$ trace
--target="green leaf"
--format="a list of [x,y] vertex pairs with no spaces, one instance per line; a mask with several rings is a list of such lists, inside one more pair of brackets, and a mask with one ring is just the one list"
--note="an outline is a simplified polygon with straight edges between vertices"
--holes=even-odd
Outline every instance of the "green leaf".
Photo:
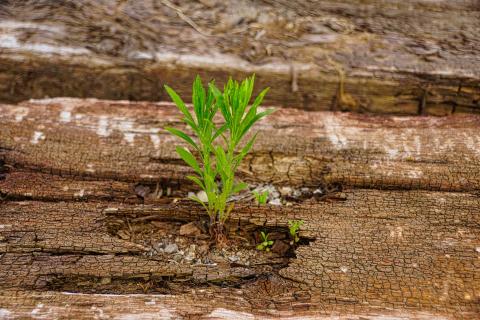
[[260,105],[263,100],[264,97],[269,90],[270,88],[268,87],[261,91],[261,92],[256,98],[253,103],[251,108],[255,108],[255,109]]
[[231,122],[231,114],[228,108],[228,100],[227,89],[228,83],[225,87],[223,95],[220,90],[212,83],[211,84],[210,82],[209,87],[212,91],[213,95],[214,95],[216,100],[216,104],[220,110],[227,124]]
[[205,174],[203,178],[204,178],[206,188],[207,187],[216,186],[214,179],[215,178],[215,174],[213,173],[211,174]]
[[242,131],[247,124],[251,122],[251,121],[255,116],[257,113],[257,108],[252,106],[243,118],[242,121]]
[[[257,108],[263,99],[263,98],[267,92],[268,92],[269,88],[266,88],[258,95],[254,102],[245,116],[243,117],[241,125],[241,132],[245,131],[243,130],[247,125],[251,123],[252,119],[257,115]],[[241,135],[243,136],[244,133]]]
[[201,79],[199,75],[197,75],[194,81],[192,88],[192,100],[194,107],[194,111],[196,115],[197,121],[200,127],[203,127],[203,122],[205,118],[205,98],[206,94]]
[[255,141],[258,133],[255,133],[255,134],[247,143],[236,157],[236,164],[240,164],[240,163],[243,159],[248,153],[251,149],[252,148]]
[[257,203],[257,204],[262,205],[266,204],[268,196],[268,190],[263,191],[265,192],[260,193],[256,191],[253,191],[254,196]]
[[182,147],[178,146],[177,145],[176,150],[177,152],[184,161],[196,172],[200,175],[201,175],[201,171],[198,163],[194,156],[186,149]]
[[261,231],[261,237],[263,241],[267,241],[268,239],[268,234],[265,234],[265,232]]
[[217,146],[215,149],[215,154],[217,158],[217,160],[221,162],[222,165],[227,164],[227,162],[226,155],[224,150],[221,146]]
[[290,233],[293,238],[295,236],[297,232],[297,228],[295,227],[290,227]]
[[188,177],[187,175],[187,179],[188,179],[192,181],[202,188],[202,190],[206,191],[205,190],[205,186],[204,184],[198,177],[189,175]]
[[207,106],[211,106],[213,103],[215,99],[215,96],[211,87],[212,84],[214,87],[214,81],[212,81],[208,84],[208,88],[206,104]]
[[225,152],[221,146],[217,146],[214,150],[217,162],[217,169],[221,176],[223,182],[225,182],[232,173],[231,171],[230,165],[227,160]]
[[264,249],[264,248],[263,244],[260,244],[256,246],[257,250],[263,251]]
[[188,124],[197,135],[199,134],[198,130],[198,126],[196,125],[194,121],[186,118],[184,118],[183,121]]
[[202,205],[207,212],[208,213],[210,214],[210,211],[206,204],[201,200],[198,197],[194,196],[190,196],[189,199],[193,200]]
[[228,127],[228,124],[226,123],[224,124],[217,130],[213,136],[212,141],[216,139],[219,136],[225,132]]
[[192,138],[190,138],[187,134],[182,131],[175,128],[170,127],[166,127],[165,130],[166,130],[172,134],[182,139],[192,146],[197,150],[199,149],[197,145],[195,143]]
[[222,93],[221,92],[215,85],[213,81],[209,83],[209,88],[211,89],[212,93],[217,100],[219,98],[222,97]]
[[183,101],[174,90],[167,85],[164,85],[165,89],[171,98],[172,100],[176,105],[179,110],[184,114],[186,118],[192,121],[193,121],[193,119],[184,102]]
[[239,183],[234,185],[232,189],[232,192],[230,193],[234,194],[239,192],[247,188],[248,186],[249,185],[243,182],[241,182]]
[[268,109],[255,115],[249,122],[245,124],[239,137],[240,140],[245,134],[252,126],[254,124],[262,118],[274,112],[276,110],[272,109]]
[[234,105],[235,107],[235,112],[234,117],[236,122],[240,122],[245,112],[245,110],[250,100],[253,89],[253,85],[254,81],[253,77],[243,80],[239,87],[237,99]]

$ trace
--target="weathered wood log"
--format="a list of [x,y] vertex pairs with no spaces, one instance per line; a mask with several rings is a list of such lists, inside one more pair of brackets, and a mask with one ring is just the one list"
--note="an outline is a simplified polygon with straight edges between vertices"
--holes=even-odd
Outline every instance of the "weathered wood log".
[[[284,109],[277,112],[258,126],[261,137],[242,169],[243,178],[249,181],[271,182],[287,185],[314,185],[333,183],[356,187],[418,189],[453,191],[471,191],[480,189],[480,139],[479,134],[480,118],[476,116],[461,116],[441,118],[395,117],[369,117],[351,114],[322,112],[312,113]],[[136,183],[150,184],[153,192],[157,183],[179,186],[188,170],[173,150],[176,140],[163,129],[165,125],[181,126],[176,109],[170,104],[157,104],[68,99],[55,99],[24,103],[17,106],[0,105],[0,135],[1,155],[7,164],[24,170],[17,178],[8,176],[0,183],[3,192],[16,197],[40,197],[42,192],[55,184],[27,192],[30,180],[42,182],[39,172],[65,176],[106,180],[86,189],[79,182],[71,186],[65,185],[54,192],[68,198],[97,193],[114,198],[125,197],[125,192]],[[130,182],[130,186],[117,182],[111,180]]]
[[[478,252],[480,245],[478,234],[480,221],[476,211],[480,205],[480,199],[475,195],[425,191],[396,191],[346,190],[346,201],[280,208],[243,206],[238,207],[231,219],[261,225],[286,227],[288,219],[301,219],[306,222],[301,235],[317,239],[313,243],[297,250],[297,258],[286,268],[280,271],[281,276],[294,280],[289,286],[294,290],[310,292],[309,303],[318,304],[324,301],[346,301],[357,304],[365,303],[396,309],[408,307],[424,310],[441,310],[446,314],[459,310],[478,313],[477,302],[480,282],[477,278],[479,266]],[[141,255],[126,241],[121,241],[106,232],[104,215],[118,217],[156,216],[162,219],[170,217],[193,217],[202,213],[197,206],[119,206],[115,208],[81,203],[25,203],[9,202],[3,204],[0,219],[4,253],[0,260],[2,288],[35,289],[54,288],[57,282],[83,283],[86,279],[133,279],[159,279],[171,277],[175,279],[215,280],[231,277],[248,277],[253,274],[251,268],[233,268],[198,266],[194,268],[153,260]],[[25,250],[28,245],[28,230],[34,230],[36,239],[29,250]],[[85,216],[98,222],[81,221]],[[43,245],[46,239],[51,238],[47,246]],[[102,255],[89,255],[91,251]],[[81,231],[82,237],[74,236]]]
[[158,101],[166,98],[161,86],[165,83],[174,84],[182,96],[189,95],[193,75],[199,73],[208,79],[215,78],[221,83],[230,75],[240,78],[255,72],[260,86],[272,86],[272,92],[266,98],[269,103],[312,110],[347,110],[386,113],[443,115],[453,113],[480,112],[480,37],[477,31],[480,27],[480,10],[476,0],[454,1],[333,1],[266,1],[247,4],[243,1],[200,2],[180,1],[178,8],[150,1],[116,2],[85,1],[80,4],[67,1],[55,3],[44,1],[7,1],[0,5],[0,101],[16,102],[30,98],[65,96]]

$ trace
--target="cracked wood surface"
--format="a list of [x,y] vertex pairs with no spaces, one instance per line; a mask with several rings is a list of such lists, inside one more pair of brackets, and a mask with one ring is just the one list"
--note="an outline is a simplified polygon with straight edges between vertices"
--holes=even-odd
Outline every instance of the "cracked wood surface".
[[[289,296],[281,293],[281,282],[274,286],[260,286],[258,291],[271,296],[271,302],[262,305],[254,296],[248,297],[248,290],[238,290],[224,289],[213,291],[199,289],[186,294],[174,295],[126,295],[112,294],[108,295],[92,294],[82,294],[51,292],[33,292],[29,293],[8,291],[0,293],[0,311],[5,318],[22,318],[41,317],[45,319],[69,319],[73,317],[77,319],[159,319],[163,320],[178,319],[200,319],[205,320],[232,319],[261,320],[272,319],[311,320],[315,319],[324,320],[335,318],[345,318],[353,320],[378,319],[448,319],[440,313],[410,310],[381,310],[377,308],[368,306],[336,305],[316,304],[304,301],[304,293],[300,291],[294,296]],[[237,307],[233,311],[232,306]]]
[[[275,275],[251,279],[254,274],[269,274],[263,266],[190,266],[155,260],[146,255],[147,248],[110,234],[107,221],[119,218],[154,220],[173,219],[188,221],[203,216],[201,209],[181,201],[176,204],[162,203],[157,197],[140,199],[134,190],[137,183],[171,189],[171,197],[183,197],[191,187],[182,179],[187,170],[173,152],[175,141],[161,129],[167,124],[179,126],[178,114],[170,104],[161,104],[68,99],[51,99],[12,105],[0,105],[0,194],[2,198],[0,205],[0,311],[2,316],[22,317],[29,313],[43,315],[47,318],[64,317],[86,318],[102,312],[109,316],[168,317],[264,317],[301,315],[319,318],[335,315],[356,319],[385,317],[412,318],[474,318],[479,315],[480,284],[479,155],[480,145],[480,117],[472,115],[441,118],[380,116],[372,117],[349,114],[281,109],[257,126],[262,135],[241,175],[250,182],[275,182],[280,185],[311,185],[341,183],[344,189],[339,197],[325,202],[307,202],[288,207],[259,207],[244,203],[237,206],[232,218],[234,224],[285,228],[289,219],[304,219],[300,235],[314,241],[297,249],[295,258]],[[173,291],[174,295],[93,295],[70,294],[50,291],[70,282],[81,290],[83,282],[104,283],[136,283],[148,285],[149,281],[171,281],[194,281],[200,287]],[[245,283],[236,288],[212,286],[215,281],[228,278],[245,279]],[[132,303],[129,310],[120,307],[121,301]],[[71,313],[63,306],[72,305]]]
[[[337,304],[340,309],[352,304],[376,306],[399,311],[404,307],[438,314],[470,317],[478,312],[478,296],[480,281],[478,277],[480,240],[478,236],[480,222],[477,210],[480,205],[480,199],[473,194],[423,191],[388,191],[355,189],[345,191],[346,201],[280,208],[272,207],[239,206],[232,217],[232,221],[270,226],[286,226],[289,219],[303,219],[306,223],[300,235],[317,239],[309,245],[297,250],[297,258],[286,268],[280,271],[280,276],[294,281],[283,280],[284,294],[295,296],[296,292],[309,292],[305,302],[314,310],[315,306]],[[79,277],[123,279],[134,279],[171,277],[193,279],[198,282],[215,280],[215,275],[219,278],[232,277],[247,277],[253,273],[249,268],[194,267],[190,268],[153,260],[139,254],[141,249],[108,234],[104,225],[105,216],[159,217],[193,218],[197,215],[203,215],[201,208],[183,205],[148,206],[122,205],[113,208],[111,202],[98,204],[85,203],[29,202],[8,202],[3,204],[0,218],[3,253],[0,264],[2,289],[39,290],[47,288],[59,278],[75,279]],[[28,230],[35,235],[29,244]],[[255,312],[255,307],[250,300],[250,312]],[[295,310],[294,306],[283,306],[284,309]]]
[[[258,181],[292,185],[318,185],[326,183],[339,183],[346,186],[374,188],[442,190],[440,191],[480,191],[480,155],[479,116],[459,116],[439,118],[379,116],[371,117],[347,113],[307,112],[290,109],[280,109],[258,125],[261,137],[241,169],[241,176],[248,181]],[[0,132],[1,154],[7,163],[17,168],[1,182],[2,192],[17,198],[49,196],[72,198],[105,197],[116,199],[128,199],[128,183],[169,184],[175,188],[186,182],[184,176],[189,170],[174,152],[174,145],[179,142],[162,128],[167,125],[183,126],[178,120],[179,114],[175,107],[167,103],[138,103],[58,98],[54,99],[26,102],[16,105],[0,105]],[[81,181],[68,181],[59,177],[49,180],[49,174],[76,177]],[[30,189],[30,181],[34,181],[43,187],[34,190]],[[82,179],[102,181],[86,183]]]
[[378,0],[320,1],[176,1],[173,7],[157,1],[59,1],[2,1],[0,9],[0,101],[17,102],[31,98],[65,96],[158,101],[166,98],[161,85],[175,83],[182,97],[191,91],[192,75],[198,73],[221,82],[231,75],[240,78],[256,72],[259,85],[273,87],[267,98],[268,103],[311,110],[344,110],[383,113],[444,115],[454,113],[478,113],[480,109],[480,7],[477,0],[433,1],[382,1]]

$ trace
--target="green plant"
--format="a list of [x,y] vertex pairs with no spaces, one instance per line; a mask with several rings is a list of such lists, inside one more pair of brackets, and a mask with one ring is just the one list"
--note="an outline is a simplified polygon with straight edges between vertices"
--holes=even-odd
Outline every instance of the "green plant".
[[297,243],[300,239],[298,235],[299,228],[303,225],[304,221],[302,220],[290,220],[288,221],[289,229],[289,233],[293,243],[290,244],[292,244]]
[[269,234],[262,231],[260,235],[261,237],[261,243],[256,246],[257,249],[260,250],[270,251],[270,247],[273,245],[274,241],[268,239]]
[[[177,154],[193,169],[195,174],[186,177],[196,184],[206,193],[208,201],[204,202],[197,197],[190,197],[205,208],[210,218],[210,232],[219,242],[223,237],[224,224],[233,208],[233,202],[227,207],[229,197],[247,187],[245,183],[235,181],[235,174],[241,162],[251,149],[257,136],[257,132],[244,143],[245,138],[252,127],[259,120],[273,112],[273,108],[258,113],[258,108],[269,88],[264,89],[255,99],[252,104],[250,104],[254,83],[254,76],[247,78],[240,83],[229,78],[222,93],[216,86],[213,81],[209,83],[206,91],[199,76],[197,76],[193,84],[192,95],[193,115],[175,91],[169,87],[165,86],[167,92],[183,115],[183,120],[187,126],[193,133],[192,137],[185,132],[175,128],[167,127],[166,130],[185,141],[191,150],[180,146],[176,147]],[[218,126],[214,120],[219,110],[224,122]]]
[[269,193],[268,190],[266,190],[262,192],[261,193],[257,191],[253,191],[253,194],[257,204],[262,205],[266,204],[268,197]]

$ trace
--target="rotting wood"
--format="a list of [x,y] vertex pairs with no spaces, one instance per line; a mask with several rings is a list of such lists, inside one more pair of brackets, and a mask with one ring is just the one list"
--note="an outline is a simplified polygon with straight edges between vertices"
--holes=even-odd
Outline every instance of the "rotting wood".
[[[376,0],[362,1],[297,1],[293,3],[264,1],[246,4],[242,1],[224,1],[208,6],[196,2],[180,1],[178,8],[185,17],[197,16],[199,12],[209,12],[194,24],[210,33],[209,37],[202,36],[187,23],[179,22],[175,10],[149,1],[136,1],[119,4],[112,1],[105,3],[89,0],[81,5],[44,1],[8,1],[0,6],[1,31],[0,75],[0,101],[17,102],[31,98],[65,96],[158,101],[166,98],[162,89],[163,83],[174,84],[181,96],[190,96],[192,75],[198,73],[208,79],[215,78],[221,83],[230,75],[241,79],[255,71],[259,86],[272,86],[266,102],[279,105],[314,110],[327,110],[337,94],[340,80],[331,61],[342,66],[345,71],[345,91],[356,103],[352,106],[345,104],[343,109],[381,113],[416,114],[425,86],[430,86],[428,103],[424,107],[425,114],[479,113],[480,82],[479,39],[480,11],[475,1],[433,1],[385,2]],[[298,75],[295,82],[298,90],[292,92],[291,64]]]
[[[306,303],[313,306],[327,303],[327,309],[336,304],[363,304],[400,310],[405,307],[426,312],[440,312],[445,315],[459,312],[478,313],[478,295],[480,282],[478,278],[480,240],[478,236],[479,217],[476,211],[480,205],[480,198],[474,194],[424,191],[389,191],[352,189],[343,191],[347,199],[339,202],[321,202],[313,205],[303,204],[291,207],[261,207],[239,204],[233,214],[231,222],[250,223],[267,227],[286,226],[289,219],[303,219],[305,223],[300,235],[317,239],[310,244],[297,250],[297,258],[286,268],[280,270],[280,275],[293,281],[286,280],[283,294],[288,295],[300,291],[309,293]],[[131,281],[142,284],[145,279],[156,281],[164,278],[195,279],[199,283],[232,277],[250,277],[255,268],[232,268],[205,266],[190,267],[156,261],[130,249],[122,252],[119,248],[133,248],[128,241],[121,241],[107,232],[108,219],[119,217],[139,217],[157,215],[160,220],[174,218],[193,218],[204,214],[200,206],[184,205],[142,206],[108,202],[91,203],[73,202],[3,202],[0,217],[3,252],[0,261],[3,289],[29,289],[44,290],[64,281],[83,283],[87,279],[95,283],[106,277],[116,281]],[[28,230],[33,230],[44,238],[32,243],[28,243]],[[92,256],[93,248],[103,246],[103,250]],[[51,239],[49,249],[43,246],[46,237]],[[216,289],[205,288],[206,292],[215,293]],[[256,297],[265,303],[269,298]],[[30,250],[17,250],[30,245]],[[248,283],[241,290],[249,290]]]

